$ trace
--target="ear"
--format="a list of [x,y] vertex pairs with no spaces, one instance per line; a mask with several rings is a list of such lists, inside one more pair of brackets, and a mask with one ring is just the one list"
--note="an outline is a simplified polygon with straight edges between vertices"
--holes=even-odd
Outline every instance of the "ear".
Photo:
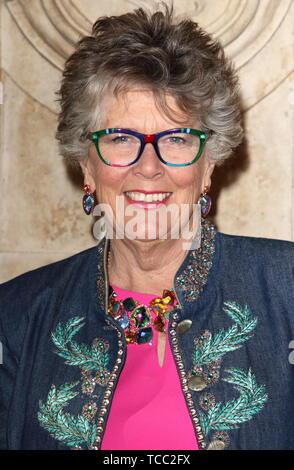
[[93,169],[91,163],[90,159],[89,157],[84,159],[79,162],[84,176],[84,184],[86,184],[90,186],[91,190],[91,192],[94,192],[96,188],[95,180],[93,175],[94,175]]
[[215,167],[215,163],[209,162],[207,161],[206,169],[204,175],[202,185],[203,183],[202,192],[203,192],[205,187],[209,187],[210,189],[211,183],[211,177]]

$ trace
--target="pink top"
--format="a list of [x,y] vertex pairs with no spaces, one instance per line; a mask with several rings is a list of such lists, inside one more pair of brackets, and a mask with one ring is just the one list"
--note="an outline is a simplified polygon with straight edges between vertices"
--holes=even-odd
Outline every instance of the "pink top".
[[[192,424],[181,388],[176,366],[167,336],[163,365],[159,366],[157,358],[157,344],[158,332],[153,328],[153,335],[152,344],[147,343],[141,344],[127,344],[126,361],[120,376],[114,393],[106,428],[101,447],[102,450],[197,450],[198,447]],[[142,304],[148,305],[154,295],[132,292],[113,286],[119,300],[132,297]]]

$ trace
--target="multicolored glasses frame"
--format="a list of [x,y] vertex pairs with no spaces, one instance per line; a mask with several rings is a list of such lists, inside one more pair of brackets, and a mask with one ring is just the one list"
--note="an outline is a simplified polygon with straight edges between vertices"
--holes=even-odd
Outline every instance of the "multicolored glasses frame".
[[[135,164],[140,158],[147,143],[151,143],[153,146],[157,156],[161,162],[165,164],[165,165],[178,167],[191,165],[197,161],[201,155],[205,143],[213,133],[211,131],[207,132],[189,128],[177,128],[168,130],[154,134],[144,134],[127,129],[119,128],[108,128],[102,130],[87,134],[84,138],[92,141],[95,145],[99,158],[107,165],[114,167],[126,167]],[[134,136],[140,140],[141,144],[137,157],[130,163],[126,164],[115,164],[107,162],[100,153],[98,141],[101,136],[113,133],[121,133]],[[161,156],[158,146],[158,141],[162,136],[172,134],[175,133],[187,133],[199,136],[199,148],[197,153],[193,160],[188,163],[184,163],[178,164],[166,162]]]

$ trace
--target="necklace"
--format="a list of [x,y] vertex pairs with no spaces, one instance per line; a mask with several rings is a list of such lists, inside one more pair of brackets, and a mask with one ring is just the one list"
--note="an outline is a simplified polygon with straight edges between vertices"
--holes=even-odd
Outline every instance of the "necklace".
[[[176,298],[173,289],[169,290],[165,289],[161,297],[156,297],[151,300],[148,305],[142,304],[130,297],[123,300],[118,300],[117,295],[113,288],[110,285],[110,291],[108,307],[108,314],[112,316],[124,330],[125,338],[127,343],[140,344],[152,342],[153,332],[153,328],[159,332],[167,333],[165,329],[167,321],[171,308],[177,305]],[[108,256],[108,267],[110,264],[110,250]]]

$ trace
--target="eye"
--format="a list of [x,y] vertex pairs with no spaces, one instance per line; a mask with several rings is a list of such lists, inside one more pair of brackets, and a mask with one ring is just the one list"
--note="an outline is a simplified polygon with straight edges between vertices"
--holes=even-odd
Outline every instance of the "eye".
[[131,141],[129,140],[131,140],[129,136],[123,135],[125,136],[117,136],[113,138],[112,138],[111,142],[116,143],[126,143]]
[[168,139],[168,140],[170,143],[174,143],[181,144],[186,142],[184,138],[183,137],[175,136],[170,136]]
[[186,145],[187,141],[186,142],[186,137],[181,135],[169,135],[165,136],[160,139],[160,143],[163,145],[167,145],[180,146]]

